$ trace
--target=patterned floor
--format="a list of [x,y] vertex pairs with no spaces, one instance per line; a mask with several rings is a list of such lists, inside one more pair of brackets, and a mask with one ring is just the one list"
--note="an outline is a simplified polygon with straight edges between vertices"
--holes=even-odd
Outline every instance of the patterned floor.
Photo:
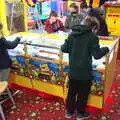
[[[3,105],[4,110],[7,120],[66,120],[64,117],[65,108],[64,104],[62,100],[58,98],[46,96],[42,95],[42,97],[37,93],[27,89],[23,88],[13,87],[15,88],[11,88],[13,92],[19,89],[20,92],[14,97],[17,105],[17,108],[11,106],[11,102],[9,101],[5,102]],[[96,109],[90,108],[86,109],[93,114],[91,116],[89,119],[85,119],[88,120],[120,120],[120,61],[118,61],[117,66],[116,77],[113,85],[112,90],[109,96],[109,98],[102,111]],[[74,117],[73,119],[70,120],[74,120]],[[0,120],[2,120],[1,117]]]

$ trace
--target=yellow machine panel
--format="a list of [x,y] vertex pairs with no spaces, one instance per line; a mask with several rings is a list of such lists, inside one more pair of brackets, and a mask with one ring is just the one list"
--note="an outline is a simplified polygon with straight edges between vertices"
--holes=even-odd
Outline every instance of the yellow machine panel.
[[106,21],[108,26],[108,30],[110,34],[110,35],[119,36],[120,34],[120,5],[118,6],[106,6]]

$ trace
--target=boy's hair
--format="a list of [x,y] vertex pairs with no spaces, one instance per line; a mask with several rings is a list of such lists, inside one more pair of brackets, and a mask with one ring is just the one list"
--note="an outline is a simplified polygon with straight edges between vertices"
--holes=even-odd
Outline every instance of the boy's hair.
[[51,11],[50,15],[49,16],[49,17],[54,16],[54,17],[58,17],[57,13],[55,11]]
[[88,15],[91,16],[98,17],[103,15],[104,13],[104,11],[102,9],[98,8],[91,8],[90,10],[89,8]]
[[1,22],[0,25],[0,31],[3,27],[2,23]]
[[73,8],[78,12],[79,10],[78,6],[75,4],[77,3],[73,3],[68,7]]
[[100,24],[96,17],[86,16],[85,21],[84,19],[84,24],[87,25],[90,30],[98,32],[97,31],[99,30],[100,26]]
[[88,7],[86,2],[84,2],[80,4],[80,9],[85,9],[83,8],[87,9]]

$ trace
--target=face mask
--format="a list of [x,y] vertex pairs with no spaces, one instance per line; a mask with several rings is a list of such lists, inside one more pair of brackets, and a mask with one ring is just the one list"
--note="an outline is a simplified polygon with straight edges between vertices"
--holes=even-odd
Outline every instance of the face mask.
[[77,14],[77,12],[71,12],[71,15],[76,16]]

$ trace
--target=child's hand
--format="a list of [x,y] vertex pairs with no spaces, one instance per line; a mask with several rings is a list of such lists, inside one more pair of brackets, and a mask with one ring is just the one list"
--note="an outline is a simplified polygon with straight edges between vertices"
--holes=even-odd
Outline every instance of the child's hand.
[[21,43],[20,42],[22,38],[22,36],[20,35],[16,37],[17,43]]
[[19,35],[16,37],[22,39],[24,37],[21,35]]
[[108,47],[103,47],[107,54],[109,51],[110,51]]

